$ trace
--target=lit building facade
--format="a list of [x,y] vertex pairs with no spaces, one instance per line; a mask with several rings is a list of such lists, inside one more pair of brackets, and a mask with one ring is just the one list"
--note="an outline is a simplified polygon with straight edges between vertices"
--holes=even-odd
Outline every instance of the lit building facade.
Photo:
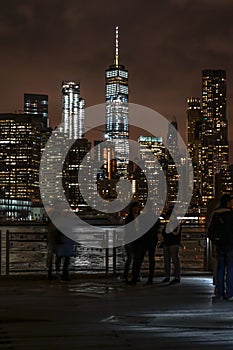
[[0,215],[4,218],[10,218],[19,220],[24,219],[28,219],[30,215],[30,209],[32,205],[40,204],[39,175],[42,142],[41,133],[45,128],[46,121],[44,117],[40,116],[35,116],[23,114],[12,114],[0,114],[0,189]]
[[49,126],[48,117],[48,95],[41,94],[37,94],[25,93],[24,96],[24,112],[25,114],[36,115],[40,115],[46,118],[47,124],[47,126]]
[[220,173],[220,169],[227,169],[229,162],[228,128],[226,112],[226,72],[223,70],[213,70],[209,69],[207,70],[203,70],[202,75],[202,119],[203,123],[202,145],[202,199],[205,205],[208,200],[215,196],[215,184],[216,174]]
[[174,119],[168,126],[167,140],[166,159],[166,164],[165,168],[166,170],[167,192],[167,196],[166,207],[172,207],[176,204],[179,184],[179,175],[178,173],[177,168],[180,164],[175,164],[170,152],[168,150],[173,151],[171,152],[175,154],[179,153],[179,151],[177,139],[177,133],[178,125],[176,120],[174,117]]
[[123,65],[119,65],[118,37],[118,27],[116,27],[116,47],[114,64],[109,66],[105,73],[106,88],[105,92],[106,108],[106,130],[105,134],[106,140],[115,141],[115,155],[117,163],[117,169],[118,175],[123,177],[127,175],[127,168],[129,152],[129,146],[128,139],[129,135],[128,118],[128,72]]
[[[68,153],[64,164],[63,173],[63,187],[65,191],[65,194],[67,198],[71,208],[75,212],[83,211],[87,209],[87,205],[82,196],[79,185],[78,180],[78,175],[80,168],[85,166],[81,164],[83,159],[90,150],[91,148],[91,143],[87,141],[87,139],[83,138],[81,139],[77,139],[71,148]],[[87,176],[86,185],[90,187],[90,193],[93,186],[93,181],[88,181],[91,179],[88,173],[89,169],[87,165],[85,171]]]
[[193,169],[193,194],[191,202],[191,207],[198,207],[202,206],[201,189],[202,185],[202,121],[201,106],[200,99],[195,97],[191,97],[187,99],[188,108],[187,106],[187,135],[188,149],[192,163]]
[[[153,198],[159,198],[160,191],[165,194],[165,188],[163,189],[161,188],[162,184],[160,180],[159,171],[158,167],[162,167],[162,169],[165,169],[166,163],[166,157],[165,147],[163,144],[162,138],[147,136],[140,136],[138,140],[139,144],[139,153],[140,151],[139,157],[144,163],[145,168],[148,172],[147,173],[147,180],[143,174],[138,171],[134,170],[135,174],[139,175],[139,179],[136,179],[138,183],[137,191],[138,199],[145,204],[147,198],[148,190],[148,185],[149,183],[154,192],[149,194],[153,196]],[[151,157],[152,154],[155,157]],[[157,210],[162,209],[161,207]]]
[[[80,95],[80,83],[75,81],[62,81],[62,121],[64,124],[64,134],[70,139],[74,139],[76,140],[70,149],[65,160],[63,170],[63,186],[65,194],[72,210],[77,213],[86,209],[87,205],[82,196],[78,181],[78,174],[81,167],[83,167],[82,160],[91,149],[91,145],[84,136],[85,132],[85,100]],[[87,186],[93,186],[92,181],[87,181]],[[86,166],[86,171],[88,174],[88,166]],[[91,179],[88,175],[86,179]]]
[[85,129],[84,131],[85,108],[85,101],[80,96],[80,83],[75,81],[63,81],[62,84],[62,121],[64,124],[64,131],[70,139],[80,139],[84,137]]

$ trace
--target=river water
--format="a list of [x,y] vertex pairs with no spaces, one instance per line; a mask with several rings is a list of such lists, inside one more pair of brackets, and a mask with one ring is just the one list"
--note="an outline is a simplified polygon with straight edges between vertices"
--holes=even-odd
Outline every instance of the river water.
[[[44,225],[8,225],[0,227],[1,233],[1,274],[6,274],[7,270],[9,274],[22,273],[46,272],[46,264],[47,246],[46,239],[47,227]],[[93,236],[85,236],[79,240],[79,244],[76,255],[71,262],[71,270],[82,273],[113,272],[113,269],[120,273],[123,269],[125,256],[123,245],[113,250],[103,248],[101,240],[104,238],[93,232]],[[185,226],[183,232],[182,246],[180,250],[181,260],[183,270],[199,271],[203,270],[205,249],[203,237],[204,231],[204,227],[199,227]],[[156,254],[156,269],[161,272],[163,268],[163,249],[157,249]],[[6,235],[7,229],[11,234],[8,246],[6,243]],[[148,266],[148,261],[146,257],[142,269],[147,270]],[[106,232],[115,228],[113,227],[105,227]],[[109,238],[109,244],[112,245],[112,237],[110,233]]]

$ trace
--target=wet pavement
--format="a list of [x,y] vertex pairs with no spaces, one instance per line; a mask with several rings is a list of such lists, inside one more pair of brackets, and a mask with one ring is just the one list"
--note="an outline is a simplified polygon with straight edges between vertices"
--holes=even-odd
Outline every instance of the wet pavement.
[[212,280],[210,276],[201,275],[182,278],[181,284],[175,285],[161,285],[161,278],[156,278],[153,286],[144,286],[145,280],[136,286],[128,286],[124,284],[117,278],[93,277],[75,277],[71,282],[62,282],[58,280],[50,281],[34,276],[23,278],[17,277],[0,279],[0,349],[32,350],[63,349],[114,349],[124,350],[129,349],[213,349],[233,349],[233,302],[224,301],[216,303],[212,302],[213,291]]

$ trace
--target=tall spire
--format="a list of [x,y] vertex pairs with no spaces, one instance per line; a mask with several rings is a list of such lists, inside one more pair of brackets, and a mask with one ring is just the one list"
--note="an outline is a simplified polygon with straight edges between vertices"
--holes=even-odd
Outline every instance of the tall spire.
[[118,30],[118,26],[116,26],[115,31],[115,65],[118,66],[119,64],[119,41]]

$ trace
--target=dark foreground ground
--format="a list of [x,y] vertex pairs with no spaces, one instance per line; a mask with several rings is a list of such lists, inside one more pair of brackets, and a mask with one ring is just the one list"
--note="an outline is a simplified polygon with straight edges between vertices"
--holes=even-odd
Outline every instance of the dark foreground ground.
[[80,349],[93,349],[98,350],[105,349],[118,350],[141,349],[233,349],[233,302],[212,303],[213,288],[211,277],[206,276],[184,277],[180,285],[162,285],[158,282],[162,279],[157,277],[153,286],[143,286],[144,280],[137,286],[126,286],[118,278],[76,277],[71,282],[49,281],[33,276],[25,278],[0,279],[0,349],[41,350],[53,349],[57,350]]

